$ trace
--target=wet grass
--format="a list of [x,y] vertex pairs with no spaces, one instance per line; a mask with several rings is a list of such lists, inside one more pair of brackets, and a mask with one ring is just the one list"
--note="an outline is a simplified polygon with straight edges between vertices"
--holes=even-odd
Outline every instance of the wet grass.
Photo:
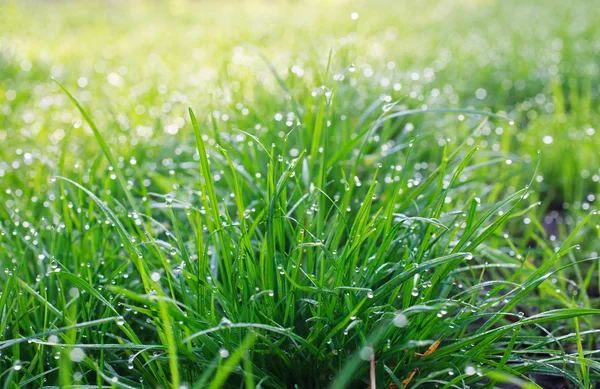
[[460,388],[553,387],[594,388],[599,379],[598,338],[599,297],[597,192],[600,179],[598,124],[597,9],[589,5],[464,1],[449,5],[427,2],[402,6],[382,1],[351,5],[300,3],[175,2],[134,4],[0,3],[0,281],[0,383],[4,387],[226,388],[419,387]]

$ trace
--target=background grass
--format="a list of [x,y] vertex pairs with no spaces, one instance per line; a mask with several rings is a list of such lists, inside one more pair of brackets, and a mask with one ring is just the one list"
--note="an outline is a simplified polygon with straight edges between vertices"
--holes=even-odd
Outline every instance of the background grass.
[[600,175],[598,155],[598,8],[591,2],[381,2],[171,2],[126,3],[8,2],[0,3],[0,264],[0,382],[5,387],[245,387],[249,388],[376,387],[595,387],[600,374],[597,355],[599,288],[597,264],[599,221],[595,213]]

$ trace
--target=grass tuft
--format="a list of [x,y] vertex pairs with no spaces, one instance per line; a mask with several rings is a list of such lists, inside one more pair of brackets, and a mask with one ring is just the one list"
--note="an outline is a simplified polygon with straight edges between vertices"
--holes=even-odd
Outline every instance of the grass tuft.
[[[143,388],[507,388],[594,388],[600,380],[599,335],[598,215],[597,114],[597,10],[586,3],[574,8],[552,0],[553,8],[542,2],[439,5],[431,1],[399,7],[378,1],[362,4],[213,4],[219,18],[204,5],[181,2],[100,5],[74,9],[66,4],[0,4],[0,125],[0,382],[2,387]],[[281,15],[294,15],[281,24]]]

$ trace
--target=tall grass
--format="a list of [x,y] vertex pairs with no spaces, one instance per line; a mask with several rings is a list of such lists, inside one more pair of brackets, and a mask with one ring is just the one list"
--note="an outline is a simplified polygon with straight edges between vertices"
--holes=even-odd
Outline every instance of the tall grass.
[[[87,20],[98,24],[84,32],[101,41],[121,30],[107,31],[104,12],[138,44],[120,36],[116,43],[139,54],[127,68],[78,76],[74,61],[25,64],[14,53],[15,32],[1,42],[2,79],[7,81],[2,122],[0,233],[0,381],[4,388],[33,387],[185,388],[506,387],[507,383],[526,388],[561,386],[594,388],[600,377],[597,343],[598,294],[595,158],[581,139],[594,139],[596,93],[548,74],[537,90],[502,87],[503,77],[490,70],[468,82],[469,61],[486,51],[487,40],[468,47],[460,62],[427,81],[431,71],[401,73],[388,62],[373,75],[368,61],[378,57],[361,41],[352,50],[335,46],[324,55],[309,51],[284,70],[276,48],[233,44],[213,31],[219,53],[232,49],[234,60],[198,71],[190,61],[175,78],[191,77],[185,84],[165,78],[160,69],[175,69],[148,53],[146,44],[154,40],[162,54],[168,39],[129,25],[110,9],[69,11],[58,5],[62,14],[49,13],[49,19],[74,20],[64,31],[74,31]],[[162,21],[160,11],[174,15],[188,28],[192,28],[194,4],[141,5],[140,11],[166,33],[165,25],[183,32],[184,27]],[[254,11],[241,6],[238,31],[255,44],[264,31],[258,21],[270,20],[272,9],[262,4]],[[331,22],[350,33],[391,48],[371,24],[358,25],[346,15]],[[360,10],[360,19],[386,23],[401,12],[380,3]],[[72,38],[96,68],[117,63],[112,45],[98,57],[78,39]],[[172,57],[202,61],[206,52],[178,41]],[[479,13],[526,17],[500,6],[481,6]],[[314,14],[299,5],[276,6],[297,12],[302,21]],[[473,84],[486,89],[489,100],[471,99]],[[523,47],[524,32],[514,25],[513,47]],[[25,9],[9,3],[2,6],[19,20]],[[513,70],[514,79],[538,67],[527,63]],[[35,27],[26,47],[42,50]],[[544,9],[524,5],[517,9],[531,17]],[[431,35],[432,47],[443,47],[439,31]],[[565,38],[574,32],[559,25],[555,31]],[[576,37],[596,36],[591,27]],[[592,16],[570,11],[585,22]],[[565,122],[573,126],[563,141]],[[310,37],[329,36],[317,29]],[[494,34],[494,23],[481,34]],[[137,8],[118,6],[126,14]],[[296,39],[279,40],[301,46]],[[234,34],[218,23],[223,34]],[[454,80],[456,89],[443,87]],[[307,31],[303,24],[292,31]]]

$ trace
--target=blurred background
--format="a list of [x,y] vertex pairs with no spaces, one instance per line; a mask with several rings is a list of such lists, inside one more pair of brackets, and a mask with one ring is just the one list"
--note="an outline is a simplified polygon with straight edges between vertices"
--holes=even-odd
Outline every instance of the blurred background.
[[[2,1],[0,16],[0,175],[3,187],[26,186],[41,188],[40,199],[47,188],[42,184],[55,172],[62,139],[75,126],[66,159],[72,165],[99,153],[99,149],[51,77],[58,79],[88,108],[119,155],[136,155],[151,162],[157,183],[173,169],[173,157],[189,146],[190,130],[183,130],[188,105],[199,112],[199,116],[225,123],[231,118],[245,117],[246,129],[262,134],[270,127],[290,128],[296,121],[287,100],[298,101],[303,114],[315,109],[315,96],[335,90],[338,102],[332,114],[351,123],[372,115],[387,103],[398,102],[394,109],[435,108],[466,108],[491,111],[511,117],[516,126],[499,123],[485,127],[481,144],[490,146],[485,158],[496,157],[531,162],[541,149],[541,167],[535,178],[548,212],[593,207],[600,179],[597,136],[600,50],[599,6],[595,1],[483,1],[191,1],[110,1]],[[404,118],[396,144],[421,134],[423,158],[436,159],[441,150],[428,147],[448,138],[464,139],[481,118],[454,115]],[[535,164],[530,164],[514,183],[516,187],[529,181]],[[354,136],[357,130],[349,128],[342,136]]]
[[[307,101],[306,86],[316,89],[335,84],[341,103],[338,113],[350,117],[365,113],[375,97],[381,96],[384,102],[399,101],[403,108],[452,107],[485,109],[510,115],[518,124],[498,147],[527,158],[542,149],[543,191],[550,192],[557,202],[584,202],[589,191],[595,192],[599,179],[596,128],[600,53],[599,5],[593,1],[497,1],[475,0],[447,1],[162,1],[4,1],[0,3],[0,139],[2,143],[0,176],[19,168],[26,143],[34,160],[54,153],[73,118],[62,109],[68,102],[49,78],[57,78],[93,111],[98,121],[110,124],[113,147],[131,148],[143,143],[150,153],[153,146],[181,141],[184,111],[189,105],[205,114],[230,115],[246,111],[265,117],[286,109],[274,71],[299,101]],[[440,119],[427,124],[440,129],[434,136],[443,137],[461,130]],[[74,155],[95,145],[70,144]],[[330,79],[323,80],[331,51]],[[420,130],[420,117],[408,126]]]

